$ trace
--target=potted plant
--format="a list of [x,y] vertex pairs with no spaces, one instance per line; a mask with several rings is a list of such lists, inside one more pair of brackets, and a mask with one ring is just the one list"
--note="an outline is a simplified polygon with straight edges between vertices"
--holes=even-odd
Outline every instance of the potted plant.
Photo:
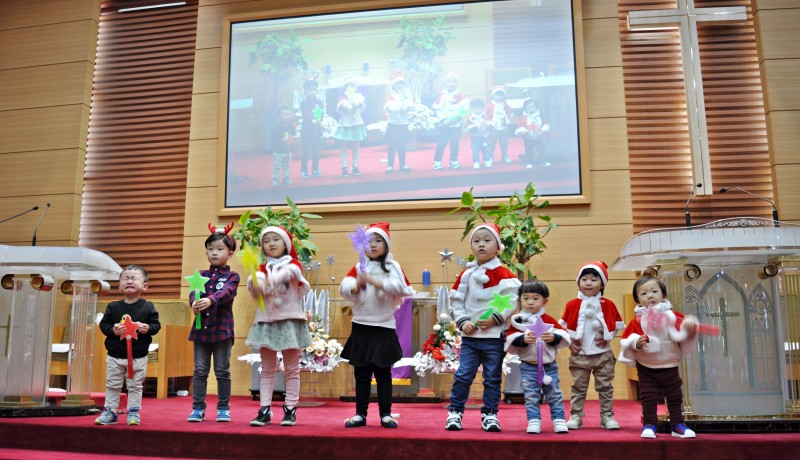
[[400,24],[400,36],[396,48],[402,50],[402,57],[391,62],[405,71],[407,84],[415,100],[427,105],[432,103],[434,80],[443,73],[442,68],[436,59],[447,55],[447,43],[456,38],[451,27],[447,26],[445,17],[440,14],[433,18],[427,19],[412,19],[402,18]]
[[254,247],[260,247],[259,235],[262,229],[268,226],[283,226],[292,236],[295,249],[301,262],[309,262],[320,248],[311,240],[310,229],[305,219],[318,219],[322,216],[306,213],[302,213],[293,201],[287,197],[286,202],[289,210],[283,209],[275,210],[271,207],[257,210],[253,213],[249,210],[245,211],[239,218],[239,226],[233,233],[234,238],[240,241],[242,245],[248,244]]
[[277,105],[281,102],[279,98],[281,94],[287,94],[291,92],[282,91],[284,85],[297,75],[300,70],[308,68],[308,59],[304,52],[300,41],[294,31],[289,31],[288,33],[274,32],[268,34],[256,42],[254,47],[249,48],[250,66],[260,65],[261,74],[265,77],[266,94],[272,96],[267,105]]
[[499,255],[500,260],[521,279],[529,279],[535,277],[527,265],[530,259],[539,254],[543,253],[546,248],[543,238],[559,226],[554,223],[549,215],[539,213],[540,210],[549,206],[549,201],[540,201],[533,184],[528,182],[523,193],[514,192],[505,203],[500,203],[491,208],[483,208],[484,200],[476,201],[472,188],[462,194],[460,206],[447,214],[450,215],[464,210],[465,214],[459,220],[466,220],[465,229],[461,239],[466,238],[475,226],[481,223],[494,222],[501,230],[500,237],[505,248]]

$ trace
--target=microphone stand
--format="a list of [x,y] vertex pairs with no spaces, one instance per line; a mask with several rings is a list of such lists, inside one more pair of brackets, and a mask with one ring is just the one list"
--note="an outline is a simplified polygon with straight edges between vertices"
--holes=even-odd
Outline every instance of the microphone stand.
[[34,206],[34,207],[30,209],[15,215],[2,220],[0,223],[4,223],[5,222],[16,218],[28,213],[39,209],[39,207],[38,206]]
[[35,228],[32,239],[32,246],[36,246],[36,242],[38,229],[47,211],[51,205],[47,203],[43,212]]
[[767,202],[772,206],[772,215],[775,227],[780,227],[780,224],[777,209],[773,201],[751,192],[736,186],[730,187],[724,187],[720,189],[720,193],[725,193],[731,189],[731,188],[736,189],[742,192]]

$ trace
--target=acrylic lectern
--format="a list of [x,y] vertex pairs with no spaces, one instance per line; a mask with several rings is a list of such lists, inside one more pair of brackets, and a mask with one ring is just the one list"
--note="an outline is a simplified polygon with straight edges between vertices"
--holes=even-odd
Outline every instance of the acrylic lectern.
[[68,347],[67,398],[63,404],[91,405],[92,344],[94,339],[97,294],[109,285],[105,280],[117,280],[121,271],[120,266],[105,254],[91,249],[76,247],[24,247],[0,245],[0,274],[2,281],[0,292],[0,408],[34,408],[47,406],[47,398],[56,289],[73,296],[68,323],[70,330]]
[[712,222],[702,226],[647,231],[631,237],[624,245],[612,270],[641,271],[658,276],[667,284],[669,298],[675,309],[698,317],[698,321],[718,327],[720,335],[701,335],[695,349],[683,363],[681,371],[684,384],[684,411],[688,420],[797,420],[800,413],[800,396],[797,389],[800,378],[800,226],[756,218],[744,217]]

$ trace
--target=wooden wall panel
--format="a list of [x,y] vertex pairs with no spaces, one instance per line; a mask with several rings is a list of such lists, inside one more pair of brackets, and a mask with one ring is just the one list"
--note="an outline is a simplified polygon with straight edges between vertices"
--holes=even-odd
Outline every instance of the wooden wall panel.
[[800,59],[765,60],[762,64],[762,71],[768,76],[764,83],[764,87],[766,95],[767,111],[781,111],[796,110],[800,109],[800,91],[798,91],[798,75],[800,75]]
[[[53,26],[69,22],[79,22],[87,19],[97,21],[99,14],[99,0],[46,0],[33,2],[3,2],[3,13],[0,17],[0,30],[22,28],[27,28],[45,25]],[[53,57],[59,55],[59,46],[53,46],[51,52]],[[53,43],[61,45],[61,40]],[[93,44],[90,49],[94,48]]]
[[[798,24],[800,24],[800,8],[793,9],[771,10],[760,11],[755,17],[759,28],[759,53],[761,58],[766,60],[777,59],[800,58],[800,52],[796,43],[786,40],[786,37],[794,35]],[[768,24],[768,28],[763,26]]]
[[[13,43],[13,46],[3,46],[0,50],[0,69],[26,68],[49,65],[60,63],[94,62],[94,48],[97,36],[97,23],[94,19],[86,19],[54,24],[46,24],[34,27],[14,28],[7,30],[0,30],[0,43],[9,44]],[[52,53],[54,43],[58,43],[58,53]]]
[[770,143],[773,159],[773,164],[777,167],[788,164],[795,164],[799,161],[798,148],[800,144],[800,110],[791,110],[789,111],[772,111],[767,115],[768,125],[770,128]]
[[[588,124],[589,132],[589,156],[590,166],[592,170],[614,169],[621,169],[626,170],[628,165],[627,128],[625,118],[597,118],[589,120]],[[603,155],[594,155],[593,152],[603,152]]]
[[0,153],[56,150],[77,148],[86,149],[86,139],[85,135],[88,122],[89,107],[79,104],[72,105],[5,111],[0,111],[0,137],[3,141],[0,145]]
[[25,197],[31,192],[27,189],[36,183],[36,192],[45,195],[71,194],[78,190],[82,189],[85,153],[81,148],[52,151],[14,152],[2,156],[3,173],[4,173],[3,187],[8,197]]
[[619,67],[604,67],[602,68],[586,68],[586,74],[587,88],[586,88],[588,111],[588,118],[625,117],[624,91],[622,75],[622,69]]
[[589,20],[585,20],[583,32],[584,38],[585,64],[587,68],[596,67],[620,67],[622,63],[622,59],[620,46],[618,22],[617,17],[607,18]]
[[8,110],[12,110],[83,104],[87,93],[86,82],[91,80],[93,71],[93,65],[83,60],[72,63],[0,70],[0,100],[4,100],[4,105]]
[[777,204],[779,204],[780,214],[781,220],[797,223],[800,223],[800,190],[800,162],[795,154],[794,163],[780,166],[775,168],[775,180],[780,186],[777,198]]

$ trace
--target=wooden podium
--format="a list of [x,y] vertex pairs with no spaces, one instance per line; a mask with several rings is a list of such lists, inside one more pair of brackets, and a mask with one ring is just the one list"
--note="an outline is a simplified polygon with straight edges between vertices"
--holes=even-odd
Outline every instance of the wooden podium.
[[73,305],[69,320],[70,328],[66,405],[91,405],[92,344],[94,339],[95,307],[98,293],[108,286],[107,280],[117,280],[122,270],[111,258],[100,252],[80,247],[23,247],[0,245],[0,275],[2,282],[0,293],[0,408],[41,408],[47,405],[55,296],[53,290],[60,289],[65,293],[73,296]]

